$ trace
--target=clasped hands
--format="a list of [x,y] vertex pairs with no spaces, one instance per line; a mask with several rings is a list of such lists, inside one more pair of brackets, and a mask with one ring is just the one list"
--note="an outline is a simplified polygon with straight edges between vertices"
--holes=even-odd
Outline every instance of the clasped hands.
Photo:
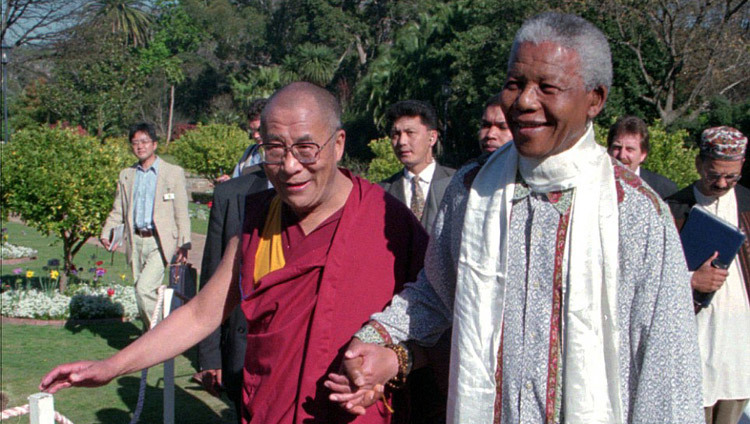
[[328,380],[323,384],[332,392],[328,398],[349,412],[356,415],[365,415],[367,407],[372,405],[382,398],[386,383],[397,375],[399,370],[398,357],[393,350],[375,344],[365,343],[353,337],[344,355],[344,359],[339,374],[334,373],[328,374]]

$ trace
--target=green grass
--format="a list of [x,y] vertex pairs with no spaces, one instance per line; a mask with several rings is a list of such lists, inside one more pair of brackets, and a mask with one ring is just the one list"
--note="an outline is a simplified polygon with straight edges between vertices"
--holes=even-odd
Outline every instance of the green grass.
[[[2,227],[7,228],[8,242],[13,244],[32,248],[38,250],[37,259],[19,264],[11,265],[3,262],[0,266],[0,278],[4,281],[15,280],[13,269],[22,268],[24,273],[28,270],[34,271],[35,277],[49,274],[44,268],[50,259],[59,259],[61,269],[63,265],[63,249],[62,242],[57,236],[46,236],[31,228],[17,222],[3,222]],[[75,257],[74,262],[76,266],[83,269],[78,276],[85,280],[93,280],[93,274],[87,271],[99,261],[105,262],[102,266],[108,272],[101,278],[103,283],[116,283],[126,285],[132,285],[132,271],[126,261],[125,255],[117,252],[111,253],[96,245],[85,244]],[[120,278],[124,275],[125,279]]]
[[210,210],[206,205],[200,205],[189,201],[188,206],[190,211],[204,210],[206,218],[205,220],[199,219],[197,217],[191,218],[191,232],[206,235],[207,231],[208,223],[208,218]]
[[[27,396],[37,392],[40,378],[57,364],[82,359],[102,359],[123,348],[138,336],[139,330],[131,323],[103,323],[76,326],[58,327],[2,324],[2,377],[1,390],[9,396],[8,408],[28,403]],[[98,388],[81,388],[67,389],[55,394],[55,409],[77,424],[92,423],[128,423],[136,405],[140,378],[139,373],[120,377],[112,381],[109,385]],[[235,421],[233,408],[222,400],[212,397],[190,379],[195,370],[195,355],[190,350],[187,355],[179,356],[175,359],[175,423],[215,423]],[[162,422],[163,371],[160,365],[150,369],[143,412],[139,422],[146,423]],[[13,423],[28,423],[28,416],[2,422]]]

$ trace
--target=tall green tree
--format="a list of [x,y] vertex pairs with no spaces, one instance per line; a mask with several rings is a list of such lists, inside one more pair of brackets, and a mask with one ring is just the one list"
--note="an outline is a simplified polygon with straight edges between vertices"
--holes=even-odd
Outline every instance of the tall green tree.
[[138,66],[138,57],[128,49],[123,49],[121,36],[109,34],[104,36],[92,30],[85,33],[79,33],[79,37],[60,48],[60,55],[54,62],[54,68],[51,77],[43,84],[38,85],[37,94],[39,98],[37,116],[45,116],[48,122],[67,121],[71,124],[81,126],[101,138],[111,135],[119,135],[136,117],[137,105],[144,86],[144,76]]
[[86,13],[89,17],[89,21],[94,25],[110,28],[112,34],[123,34],[126,45],[132,45],[136,47],[146,45],[150,36],[150,26],[152,22],[152,17],[148,11],[145,2],[137,0],[94,0],[87,4],[86,9]]

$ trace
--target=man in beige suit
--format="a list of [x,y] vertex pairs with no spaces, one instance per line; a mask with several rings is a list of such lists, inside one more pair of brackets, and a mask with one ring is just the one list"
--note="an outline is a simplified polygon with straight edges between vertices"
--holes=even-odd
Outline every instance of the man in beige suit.
[[161,160],[155,153],[158,144],[153,125],[141,123],[131,127],[129,134],[131,147],[139,162],[120,172],[113,208],[104,225],[100,239],[104,247],[110,250],[116,248],[116,240],[110,247],[113,230],[120,225],[124,226],[122,242],[125,246],[127,258],[132,268],[139,312],[147,330],[150,326],[150,317],[155,307],[158,287],[162,284],[167,264],[171,262],[187,262],[187,250],[191,248],[191,234],[187,203],[186,183],[183,169]]

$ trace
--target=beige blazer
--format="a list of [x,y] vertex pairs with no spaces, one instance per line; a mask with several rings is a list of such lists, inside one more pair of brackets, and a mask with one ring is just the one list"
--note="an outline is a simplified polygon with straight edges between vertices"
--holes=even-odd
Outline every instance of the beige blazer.
[[[191,233],[187,202],[186,182],[183,169],[178,166],[160,160],[155,193],[153,218],[163,259],[166,264],[173,261],[178,247],[184,247],[189,250],[191,246]],[[114,203],[102,230],[101,238],[110,239],[111,230],[120,224],[124,224],[123,242],[126,249],[127,261],[131,263],[131,256],[134,249],[133,202],[133,189],[136,173],[136,164],[120,172]]]

